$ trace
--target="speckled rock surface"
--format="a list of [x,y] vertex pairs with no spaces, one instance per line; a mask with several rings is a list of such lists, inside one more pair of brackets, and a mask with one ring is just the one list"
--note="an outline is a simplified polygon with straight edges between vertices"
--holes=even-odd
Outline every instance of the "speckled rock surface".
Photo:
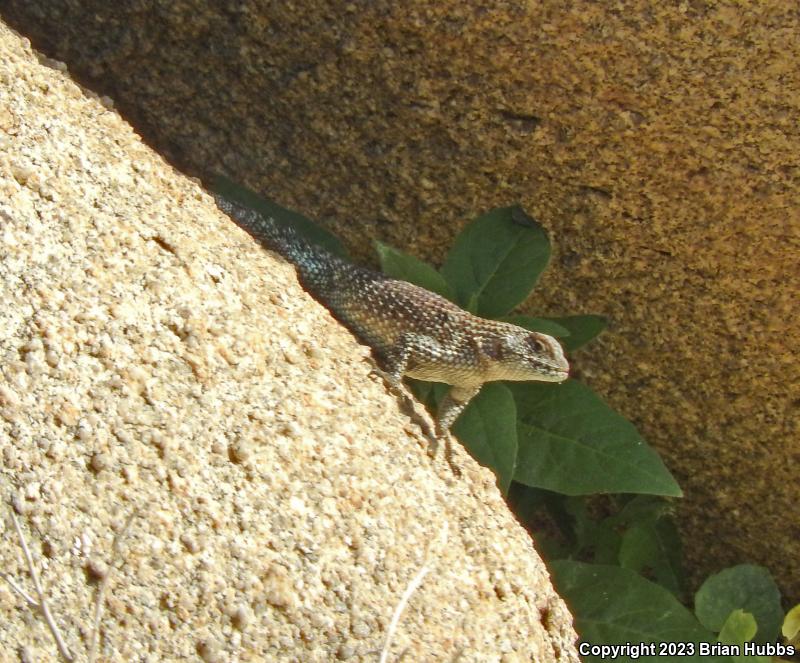
[[576,360],[584,378],[632,420],[664,455],[686,491],[681,520],[696,576],[745,560],[768,565],[789,597],[800,600],[800,517],[796,470],[800,449],[800,327],[796,324],[800,284],[800,68],[800,17],[790,2],[775,0],[750,4],[689,1],[664,5],[638,0],[615,4],[561,1],[470,3],[445,0],[268,3],[254,0],[220,12],[208,1],[131,2],[6,0],[5,11],[31,37],[111,96],[161,150],[188,171],[202,176],[221,170],[284,203],[330,223],[366,256],[371,238],[389,241],[425,258],[440,259],[462,223],[489,207],[520,201],[552,231],[557,257],[530,307],[540,313],[602,312],[612,320],[611,332]]
[[[388,660],[441,661],[577,661],[570,619],[528,537],[509,514],[488,473],[458,452],[465,477],[455,481],[441,456],[431,461],[419,433],[380,382],[371,377],[365,351],[299,288],[291,268],[262,251],[217,210],[200,187],[165,165],[103,99],[88,98],[54,63],[40,64],[23,41],[0,23],[0,494],[0,567],[29,592],[34,591],[11,523],[11,508],[18,514],[69,649],[84,652],[99,581],[111,568],[101,641],[103,661],[376,661],[394,608],[416,573],[430,570],[405,610]],[[0,660],[53,661],[56,650],[43,622],[5,582],[0,582]],[[134,513],[113,557],[112,541]]]

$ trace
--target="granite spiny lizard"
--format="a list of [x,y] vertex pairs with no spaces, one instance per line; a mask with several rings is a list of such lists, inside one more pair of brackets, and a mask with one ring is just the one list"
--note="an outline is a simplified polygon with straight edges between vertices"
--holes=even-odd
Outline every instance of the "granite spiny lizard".
[[559,382],[567,379],[569,366],[558,341],[550,336],[507,323],[480,318],[465,311],[441,296],[423,288],[356,265],[304,240],[292,230],[256,212],[216,196],[217,206],[266,248],[276,251],[295,266],[300,283],[362,342],[370,346],[378,363],[385,371],[390,384],[399,388],[403,376],[452,385],[441,404],[436,419],[436,436],[441,438],[485,382],[499,380],[525,381],[532,380]]

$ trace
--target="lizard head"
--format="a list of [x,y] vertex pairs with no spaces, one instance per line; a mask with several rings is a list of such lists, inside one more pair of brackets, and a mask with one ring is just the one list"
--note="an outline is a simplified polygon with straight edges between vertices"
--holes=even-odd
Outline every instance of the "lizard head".
[[559,342],[551,336],[541,333],[533,332],[509,323],[493,341],[487,353],[494,361],[490,371],[490,379],[499,380],[526,381],[530,380],[558,382],[564,381],[568,376],[569,366]]

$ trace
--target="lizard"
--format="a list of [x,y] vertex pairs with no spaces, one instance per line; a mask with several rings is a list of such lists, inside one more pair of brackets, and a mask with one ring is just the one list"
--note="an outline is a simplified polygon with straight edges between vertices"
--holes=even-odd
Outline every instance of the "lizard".
[[216,205],[264,247],[274,251],[294,265],[301,285],[363,343],[371,348],[373,356],[390,386],[402,390],[403,376],[451,385],[435,416],[435,439],[446,438],[448,430],[485,382],[499,380],[560,382],[568,378],[569,366],[560,344],[554,337],[509,323],[482,318],[470,313],[443,297],[424,288],[354,264],[302,238],[295,230],[257,212],[215,195]]

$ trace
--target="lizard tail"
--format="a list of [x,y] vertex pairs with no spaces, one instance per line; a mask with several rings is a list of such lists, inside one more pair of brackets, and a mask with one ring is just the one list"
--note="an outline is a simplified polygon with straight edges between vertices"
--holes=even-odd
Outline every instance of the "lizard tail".
[[252,209],[241,206],[215,194],[214,199],[219,209],[233,219],[236,223],[264,246],[275,251],[295,265],[302,265],[310,256],[321,251],[317,247],[313,247],[304,240],[291,228],[278,224],[273,218],[265,216]]

